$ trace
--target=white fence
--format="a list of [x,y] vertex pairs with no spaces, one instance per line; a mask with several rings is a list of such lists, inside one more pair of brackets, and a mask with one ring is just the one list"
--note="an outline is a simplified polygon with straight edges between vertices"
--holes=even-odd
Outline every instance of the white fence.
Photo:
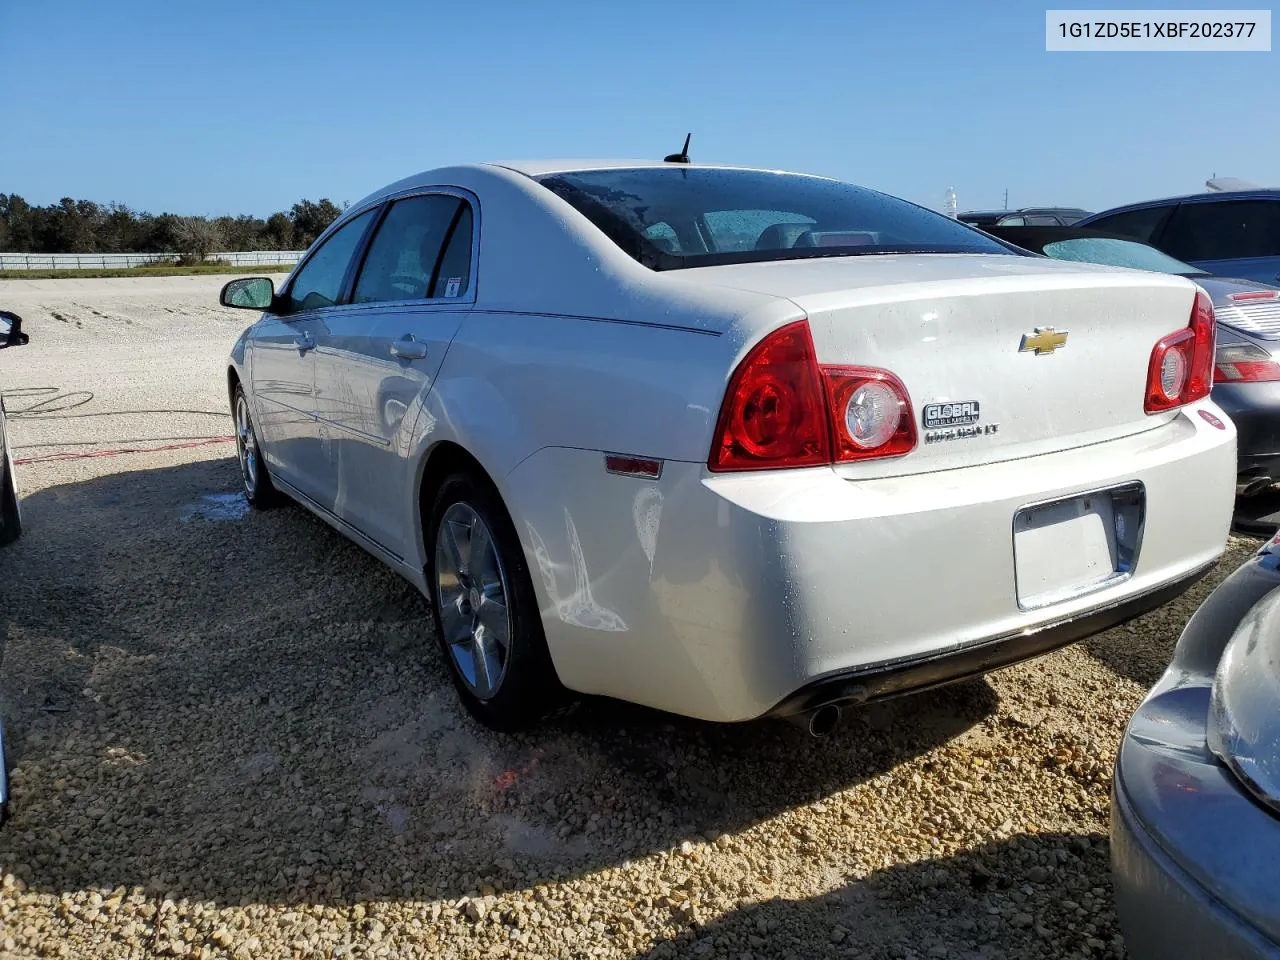
[[[146,253],[56,254],[0,253],[0,270],[119,269],[154,264],[175,263],[180,255],[176,253]],[[220,262],[238,266],[295,264],[306,251],[243,251],[213,253],[208,257],[209,262]]]

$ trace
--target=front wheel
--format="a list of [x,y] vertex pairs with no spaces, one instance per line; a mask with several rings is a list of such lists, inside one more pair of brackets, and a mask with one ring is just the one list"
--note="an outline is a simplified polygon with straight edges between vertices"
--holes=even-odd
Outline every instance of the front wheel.
[[449,670],[463,704],[474,717],[491,728],[512,732],[537,722],[565,699],[548,651],[528,569],[512,522],[491,483],[469,472],[457,472],[446,479],[435,498],[427,521],[425,541],[430,551],[430,577],[436,633]]
[[279,502],[280,496],[272,484],[268,473],[252,418],[252,413],[242,386],[236,385],[233,396],[233,412],[236,434],[237,453],[245,498],[255,508],[267,508]]

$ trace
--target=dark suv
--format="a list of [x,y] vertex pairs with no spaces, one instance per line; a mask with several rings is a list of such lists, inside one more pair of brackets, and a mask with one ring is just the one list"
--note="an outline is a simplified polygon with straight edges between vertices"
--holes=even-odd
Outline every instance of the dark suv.
[[957,216],[958,220],[983,229],[996,226],[1069,226],[1090,215],[1088,211],[1077,208],[1051,207],[1028,207],[1015,210],[983,211],[972,211],[961,213]]
[[1234,192],[1213,192],[1130,205],[1096,214],[1081,221],[1077,226],[1128,236],[1153,246],[1171,256],[1219,276],[1244,278],[1268,284],[1280,284],[1280,188]]

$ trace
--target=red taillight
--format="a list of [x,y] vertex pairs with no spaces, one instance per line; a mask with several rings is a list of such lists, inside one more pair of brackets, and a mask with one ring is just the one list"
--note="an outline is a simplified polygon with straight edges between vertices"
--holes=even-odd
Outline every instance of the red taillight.
[[1156,343],[1150,358],[1144,405],[1145,412],[1149,414],[1175,408],[1208,396],[1212,386],[1216,328],[1212,303],[1204,292],[1197,292],[1188,326],[1164,337]]
[[715,472],[812,466],[906,454],[915,446],[916,436],[909,397],[903,383],[889,372],[872,368],[818,365],[807,320],[800,320],[772,332],[747,354],[730,380],[717,423],[714,445],[707,465]]
[[790,323],[769,335],[748,353],[731,378],[720,413],[708,468],[720,471],[810,466],[831,463],[830,445],[821,378],[807,321]]
[[1265,349],[1252,344],[1241,342],[1237,343],[1219,343],[1216,350],[1214,376],[1216,382],[1259,382],[1280,380],[1280,366]]

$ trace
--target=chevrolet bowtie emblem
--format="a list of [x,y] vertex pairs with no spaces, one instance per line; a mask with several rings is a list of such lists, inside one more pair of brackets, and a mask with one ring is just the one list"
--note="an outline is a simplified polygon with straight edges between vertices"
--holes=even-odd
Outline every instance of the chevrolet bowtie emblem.
[[1060,347],[1065,346],[1068,336],[1068,331],[1058,331],[1052,326],[1034,328],[1034,334],[1023,334],[1019,348],[1019,352],[1034,351],[1037,356],[1047,353],[1051,353]]

